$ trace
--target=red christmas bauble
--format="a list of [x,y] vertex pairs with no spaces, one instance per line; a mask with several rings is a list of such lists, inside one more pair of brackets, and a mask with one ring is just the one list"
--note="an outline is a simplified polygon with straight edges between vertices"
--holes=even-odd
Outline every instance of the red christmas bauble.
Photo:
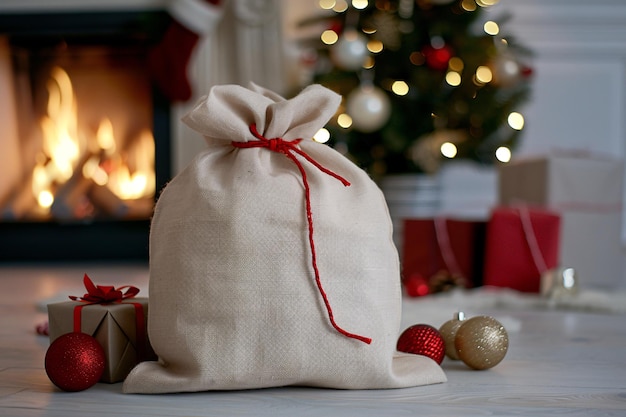
[[524,78],[527,78],[533,75],[533,70],[532,68],[527,66],[523,66],[521,70],[521,73]]
[[435,48],[427,44],[421,51],[425,58],[426,63],[428,67],[440,71],[445,71],[448,67],[448,63],[453,55],[453,51],[448,45],[444,45],[439,48]]
[[406,294],[411,297],[418,297],[428,295],[430,291],[428,282],[420,273],[415,273],[404,279],[403,283],[406,291]]
[[102,375],[105,367],[105,352],[95,338],[87,334],[75,332],[65,334],[54,340],[47,350],[45,357],[45,369],[49,378],[56,386],[65,391],[82,391],[96,384]]
[[406,329],[400,336],[397,343],[397,350],[403,352],[426,356],[441,364],[445,355],[445,343],[443,338],[437,329],[432,326],[425,324],[416,324]]

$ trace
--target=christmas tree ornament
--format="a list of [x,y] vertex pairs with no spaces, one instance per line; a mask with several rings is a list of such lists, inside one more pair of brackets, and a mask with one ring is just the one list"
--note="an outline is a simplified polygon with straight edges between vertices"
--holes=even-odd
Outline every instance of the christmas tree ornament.
[[446,349],[445,348],[445,352],[447,357],[453,360],[459,360],[456,350],[455,345],[455,340],[457,331],[464,322],[465,318],[465,314],[462,312],[457,312],[452,319],[444,323],[439,329],[440,334],[444,340]]
[[500,363],[507,353],[509,342],[507,331],[502,324],[492,317],[486,316],[478,316],[464,321],[457,331],[454,343],[457,355],[463,362],[471,368],[477,370],[483,370],[491,368]]
[[520,80],[522,68],[515,58],[515,57],[508,53],[504,53],[497,56],[492,63],[491,67],[494,78],[493,82],[504,87],[511,86],[517,84]]
[[350,29],[345,31],[339,38],[337,42],[331,47],[331,56],[334,63],[345,70],[352,71],[356,71],[362,68],[369,54],[367,47],[367,38],[353,29]]
[[52,342],[45,355],[45,369],[49,378],[56,386],[65,391],[82,391],[96,384],[101,377],[105,368],[105,352],[95,338],[84,333],[72,332],[59,337]]
[[47,321],[41,323],[36,325],[35,329],[37,334],[40,335],[48,336],[49,334],[49,322]]
[[361,132],[367,133],[375,131],[383,127],[390,117],[391,111],[391,104],[389,98],[382,89],[369,84],[363,84],[349,93],[346,100],[346,110],[352,119],[354,128]]
[[451,47],[446,44],[440,45],[442,46],[437,45],[437,47],[431,45],[427,45],[423,47],[421,51],[425,58],[426,65],[430,68],[434,70],[441,71],[445,71],[448,67],[448,63],[453,55],[453,51]]
[[408,296],[412,297],[416,297],[428,295],[430,290],[428,280],[418,273],[413,274],[404,279],[403,284],[404,287]]
[[531,67],[523,65],[521,69],[521,74],[524,79],[531,77],[533,74],[533,70]]
[[400,336],[397,343],[397,350],[403,352],[415,354],[429,357],[440,365],[445,356],[445,342],[438,330],[430,325],[424,324],[416,324],[406,329]]

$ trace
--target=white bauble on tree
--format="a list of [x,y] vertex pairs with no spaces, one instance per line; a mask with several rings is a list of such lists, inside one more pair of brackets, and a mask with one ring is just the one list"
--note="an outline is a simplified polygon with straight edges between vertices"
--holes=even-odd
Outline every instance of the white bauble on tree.
[[391,104],[389,98],[385,92],[379,88],[372,85],[361,85],[349,94],[346,101],[346,107],[347,113],[351,116],[353,124],[352,125],[355,129],[365,133],[369,133],[381,128],[389,119],[391,112]]
[[510,86],[519,82],[521,77],[521,67],[517,60],[510,54],[506,53],[500,55],[495,58],[492,64],[492,68],[494,75],[494,82],[502,86]]
[[331,47],[331,56],[333,61],[338,66],[345,70],[354,71],[361,69],[365,61],[369,54],[367,47],[367,38],[363,35],[354,30],[346,30],[339,38],[337,42]]

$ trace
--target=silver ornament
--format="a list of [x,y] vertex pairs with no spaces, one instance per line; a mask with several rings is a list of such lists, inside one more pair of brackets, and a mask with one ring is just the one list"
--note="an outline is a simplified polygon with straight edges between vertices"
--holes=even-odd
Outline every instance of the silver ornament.
[[346,102],[346,110],[352,119],[354,128],[359,131],[366,133],[375,131],[383,127],[390,117],[391,109],[391,104],[389,98],[385,92],[379,88],[371,85],[362,85],[351,92],[348,96]]
[[335,64],[345,70],[354,71],[361,69],[365,62],[369,54],[367,47],[367,40],[365,36],[354,30],[347,30],[341,35],[336,43],[331,47],[331,58]]

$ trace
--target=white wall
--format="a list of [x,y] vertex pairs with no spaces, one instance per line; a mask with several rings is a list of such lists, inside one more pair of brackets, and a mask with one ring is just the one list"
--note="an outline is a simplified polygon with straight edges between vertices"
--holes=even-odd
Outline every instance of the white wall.
[[626,3],[622,0],[526,0],[522,1],[503,0],[491,10],[494,16],[507,11],[513,15],[506,27],[535,52],[533,97],[525,112],[527,123],[519,154],[530,154],[563,149],[576,149],[623,156],[626,139],[624,117],[626,98]]

